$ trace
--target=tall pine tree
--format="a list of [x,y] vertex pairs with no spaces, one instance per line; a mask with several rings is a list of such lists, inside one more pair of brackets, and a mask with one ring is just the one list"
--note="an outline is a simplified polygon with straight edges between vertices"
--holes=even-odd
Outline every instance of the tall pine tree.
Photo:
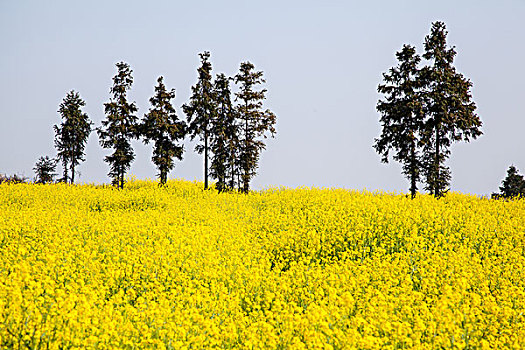
[[137,118],[135,114],[138,110],[134,102],[128,102],[127,97],[127,92],[131,87],[133,82],[132,71],[127,63],[123,62],[116,63],[118,72],[113,78],[113,85],[110,90],[111,96],[110,101],[104,104],[105,109],[106,119],[102,121],[102,127],[97,129],[102,148],[109,148],[113,150],[112,154],[105,157],[105,161],[110,164],[110,172],[107,174],[113,179],[113,183],[120,188],[124,188],[124,177],[131,164],[135,157],[131,144],[131,139],[138,138],[139,133],[138,131]]
[[238,127],[236,117],[236,111],[231,100],[230,79],[223,74],[218,74],[215,80],[214,87],[214,95],[216,106],[216,112],[211,129],[211,133],[210,148],[212,155],[210,170],[210,175],[217,180],[216,187],[219,192],[235,188],[235,179],[238,164],[237,160],[238,142]]
[[445,23],[437,21],[432,24],[431,33],[426,36],[424,46],[425,51],[423,57],[430,61],[430,65],[424,67],[421,71],[421,82],[424,87],[424,98],[426,119],[422,141],[424,146],[423,161],[425,170],[426,188],[432,194],[438,197],[442,196],[448,189],[451,176],[449,168],[444,164],[450,155],[451,143],[463,140],[467,142],[471,139],[475,139],[482,134],[481,129],[482,122],[475,112],[476,106],[469,91],[473,84],[461,74],[457,72],[453,64],[456,52],[454,47],[447,47],[446,37],[447,33]]
[[85,101],[81,99],[79,93],[71,90],[66,96],[60,105],[58,112],[62,116],[62,121],[60,125],[54,125],[55,137],[55,146],[57,150],[57,157],[61,162],[63,166],[63,176],[62,181],[66,182],[74,183],[75,180],[76,168],[84,158],[85,152],[84,152],[87,141],[91,132],[92,123],[87,114],[82,112],[81,109],[85,105]]
[[394,159],[403,165],[403,174],[409,179],[411,196],[415,198],[421,170],[420,139],[424,119],[418,79],[419,73],[418,65],[421,59],[413,46],[404,45],[401,51],[395,53],[399,62],[398,66],[391,68],[389,72],[382,75],[385,83],[378,86],[378,92],[385,95],[385,100],[380,100],[376,106],[381,115],[382,133],[375,141],[374,148],[382,157],[382,162],[388,163],[390,149],[395,151]]
[[239,72],[235,77],[235,82],[240,85],[239,90],[235,95],[238,102],[237,110],[240,123],[239,144],[239,158],[242,183],[242,190],[245,194],[249,192],[250,181],[256,174],[261,151],[265,149],[265,144],[260,138],[267,138],[267,131],[273,137],[275,133],[274,125],[276,121],[276,116],[269,110],[262,110],[262,105],[267,89],[255,90],[257,87],[265,82],[262,71],[255,71],[254,65],[249,62],[241,63]]
[[158,84],[155,88],[155,95],[150,99],[151,107],[149,111],[144,117],[141,127],[141,133],[146,144],[150,142],[154,142],[154,147],[152,159],[159,171],[160,185],[164,185],[167,180],[167,173],[174,168],[174,158],[182,161],[184,149],[183,145],[179,143],[184,139],[186,124],[178,119],[175,109],[170,101],[175,98],[175,90],[166,91],[162,76],[157,79]]
[[200,154],[204,153],[204,188],[208,189],[208,175],[209,143],[211,124],[215,114],[215,106],[213,94],[213,87],[211,71],[212,71],[212,66],[209,60],[210,54],[208,51],[199,54],[201,61],[201,65],[198,69],[198,81],[192,88],[192,93],[189,103],[182,106],[183,111],[187,116],[188,132],[192,140],[198,135],[200,142],[194,149]]

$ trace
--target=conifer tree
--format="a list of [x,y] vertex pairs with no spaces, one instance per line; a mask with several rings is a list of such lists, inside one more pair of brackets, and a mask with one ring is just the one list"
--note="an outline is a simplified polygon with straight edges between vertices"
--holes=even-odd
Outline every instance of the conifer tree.
[[413,46],[404,45],[401,51],[395,53],[399,62],[398,66],[391,68],[389,72],[382,75],[385,83],[378,86],[378,92],[385,95],[385,100],[380,100],[376,106],[381,115],[382,132],[379,138],[375,139],[374,149],[382,156],[382,162],[388,163],[390,149],[395,151],[394,160],[402,163],[403,173],[410,181],[411,198],[415,197],[420,176],[421,167],[420,142],[420,137],[424,120],[420,90],[418,84],[418,76],[419,72],[418,65],[421,59]]
[[41,184],[51,183],[54,181],[54,177],[58,174],[55,173],[56,169],[56,160],[48,157],[49,156],[41,156],[38,160],[33,170],[35,171],[35,183],[43,183]]
[[167,173],[174,168],[174,158],[182,161],[184,149],[183,145],[178,142],[184,139],[186,124],[178,119],[175,109],[170,101],[175,98],[175,90],[166,91],[162,76],[157,79],[158,84],[155,88],[155,95],[150,99],[151,107],[149,111],[144,117],[141,127],[141,133],[146,144],[150,142],[154,142],[154,147],[152,159],[159,171],[160,185],[164,185],[167,180]]
[[211,71],[212,67],[210,60],[209,62],[210,53],[207,51],[199,54],[201,61],[201,65],[198,69],[198,81],[192,88],[192,93],[189,103],[182,106],[182,108],[187,117],[188,132],[192,141],[197,135],[201,142],[195,146],[195,150],[200,154],[204,153],[204,188],[208,189],[208,175],[209,143],[211,124],[215,114],[215,109],[213,93],[213,87]]
[[440,198],[447,190],[450,179],[450,169],[444,164],[450,154],[451,143],[463,140],[467,142],[471,139],[475,139],[482,134],[481,129],[482,122],[475,113],[476,105],[472,100],[470,89],[473,83],[455,70],[453,63],[456,52],[454,47],[447,47],[446,39],[447,33],[445,23],[437,21],[432,24],[431,33],[426,36],[424,46],[425,51],[423,57],[431,62],[421,70],[421,82],[424,87],[424,95],[426,120],[422,140],[424,146],[423,159],[426,182],[426,188],[432,194]]
[[125,175],[135,157],[131,144],[131,139],[138,138],[139,133],[137,123],[137,118],[135,114],[138,110],[134,102],[128,102],[127,97],[127,93],[133,82],[132,71],[127,63],[121,62],[116,64],[118,72],[113,78],[113,85],[110,90],[111,96],[110,101],[104,104],[105,109],[106,119],[102,121],[102,127],[97,129],[102,148],[109,148],[113,150],[112,154],[105,157],[105,161],[110,164],[110,171],[108,174],[113,180],[113,184],[117,185],[119,188],[123,188]]
[[236,111],[231,101],[230,80],[223,74],[218,74],[215,80],[214,87],[214,95],[216,107],[216,113],[211,128],[210,148],[212,155],[210,170],[210,175],[217,180],[216,187],[219,192],[235,188],[235,177],[237,172],[238,128],[236,117]]
[[[58,112],[62,117],[62,121],[60,125],[54,125],[55,135],[55,146],[57,150],[57,157],[61,162],[63,166],[63,176],[62,181],[66,182],[74,183],[75,179],[75,169],[84,159],[84,152],[87,141],[92,129],[92,123],[87,114],[81,111],[81,107],[85,106],[85,101],[82,100],[78,92],[71,90],[66,96],[60,105]],[[71,175],[69,178],[69,171]]]
[[254,65],[249,62],[241,63],[239,72],[235,77],[235,82],[240,85],[239,90],[236,94],[236,99],[239,103],[237,107],[238,117],[240,122],[239,145],[239,154],[240,170],[242,182],[242,191],[248,194],[250,180],[255,176],[261,151],[265,149],[265,145],[261,138],[267,138],[267,131],[273,137],[275,133],[274,125],[276,121],[276,116],[269,110],[262,110],[262,103],[265,98],[266,89],[256,90],[257,86],[265,82],[262,71],[255,71]]
[[507,171],[507,176],[502,182],[502,186],[499,187],[502,197],[510,198],[520,196],[525,196],[525,181],[524,176],[519,173],[515,166],[511,165]]

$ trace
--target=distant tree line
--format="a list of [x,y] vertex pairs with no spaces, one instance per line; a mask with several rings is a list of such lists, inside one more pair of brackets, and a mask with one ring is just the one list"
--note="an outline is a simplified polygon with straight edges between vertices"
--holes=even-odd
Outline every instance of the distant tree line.
[[28,178],[22,175],[17,174],[9,175],[4,174],[0,174],[0,184],[5,183],[15,184],[22,183],[26,183],[28,180]]
[[[116,63],[117,73],[113,78],[113,85],[110,89],[110,100],[104,104],[105,118],[96,130],[101,146],[113,152],[103,159],[110,165],[109,175],[114,185],[120,188],[124,187],[125,175],[136,157],[130,141],[141,138],[145,144],[153,143],[152,161],[159,171],[158,175],[161,186],[166,183],[168,173],[175,167],[175,160],[182,161],[184,152],[183,140],[187,137],[200,139],[194,150],[204,155],[204,189],[209,188],[209,177],[216,179],[216,187],[219,191],[236,190],[249,193],[251,179],[256,175],[260,154],[265,148],[264,138],[274,137],[276,117],[271,111],[262,108],[267,91],[259,87],[264,83],[263,72],[255,70],[255,66],[249,62],[241,63],[239,73],[232,78],[220,73],[213,80],[210,52],[200,53],[201,65],[198,69],[198,79],[192,90],[191,100],[182,106],[187,120],[178,119],[174,106],[175,90],[166,88],[161,75],[157,80],[154,96],[150,98],[151,107],[141,120],[137,116],[138,109],[135,102],[129,102],[127,94],[133,83],[132,69],[126,62]],[[55,181],[57,161],[62,164],[63,173],[58,182],[74,183],[77,166],[84,160],[86,143],[94,125],[86,114],[80,110],[85,104],[78,92],[70,90],[58,108],[63,122],[54,126],[57,158],[41,157],[34,168],[37,183],[47,183]],[[232,95],[230,85],[232,81],[239,85],[239,92]]]

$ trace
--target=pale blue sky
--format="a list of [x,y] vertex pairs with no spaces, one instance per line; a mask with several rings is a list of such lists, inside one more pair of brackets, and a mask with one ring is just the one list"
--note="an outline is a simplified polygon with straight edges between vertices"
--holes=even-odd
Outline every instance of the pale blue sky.
[[[214,73],[236,74],[240,62],[248,60],[265,73],[268,92],[265,107],[274,111],[278,118],[276,138],[268,141],[260,163],[259,174],[252,183],[256,189],[272,186],[317,186],[406,192],[408,187],[397,163],[383,164],[371,145],[380,132],[379,115],[374,108],[379,97],[376,89],[383,73],[396,63],[395,54],[405,43],[415,45],[419,51],[433,21],[440,20],[447,24],[449,44],[455,45],[458,52],[455,63],[458,70],[473,81],[473,97],[484,125],[484,136],[470,143],[454,145],[449,163],[452,173],[452,190],[480,194],[497,191],[509,165],[514,164],[525,174],[525,86],[525,1],[272,1],[0,1],[0,173],[33,175],[32,168],[40,155],[55,156],[53,125],[59,123],[58,107],[68,90],[75,89],[87,103],[85,110],[98,127],[104,117],[103,105],[108,99],[116,62],[123,60],[132,66],[135,81],[129,97],[137,102],[140,118],[147,111],[157,76],[164,75],[167,86],[176,89],[175,103],[179,116],[184,117],[180,106],[187,101],[199,64],[198,53],[209,49]],[[108,166],[102,159],[109,151],[101,149],[94,131],[88,141],[86,161],[79,167],[81,182],[108,182]],[[202,179],[202,157],[193,153],[193,144],[188,142],[184,159],[170,174],[171,178]],[[145,146],[138,141],[133,143],[137,156],[130,172],[140,178],[155,177],[156,170],[150,161],[151,145]]]

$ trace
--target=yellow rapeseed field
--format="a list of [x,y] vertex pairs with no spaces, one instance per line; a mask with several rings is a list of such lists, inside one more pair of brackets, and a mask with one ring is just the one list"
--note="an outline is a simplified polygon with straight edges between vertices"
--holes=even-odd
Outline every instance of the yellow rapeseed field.
[[80,348],[177,349],[181,348],[302,349],[497,348],[525,348],[525,200],[499,201],[452,193],[439,200],[423,194],[412,201],[403,195],[330,189],[271,189],[246,195],[202,190],[202,184],[173,180],[160,189],[155,181],[129,181],[124,190],[92,185],[0,185],[0,348]]

